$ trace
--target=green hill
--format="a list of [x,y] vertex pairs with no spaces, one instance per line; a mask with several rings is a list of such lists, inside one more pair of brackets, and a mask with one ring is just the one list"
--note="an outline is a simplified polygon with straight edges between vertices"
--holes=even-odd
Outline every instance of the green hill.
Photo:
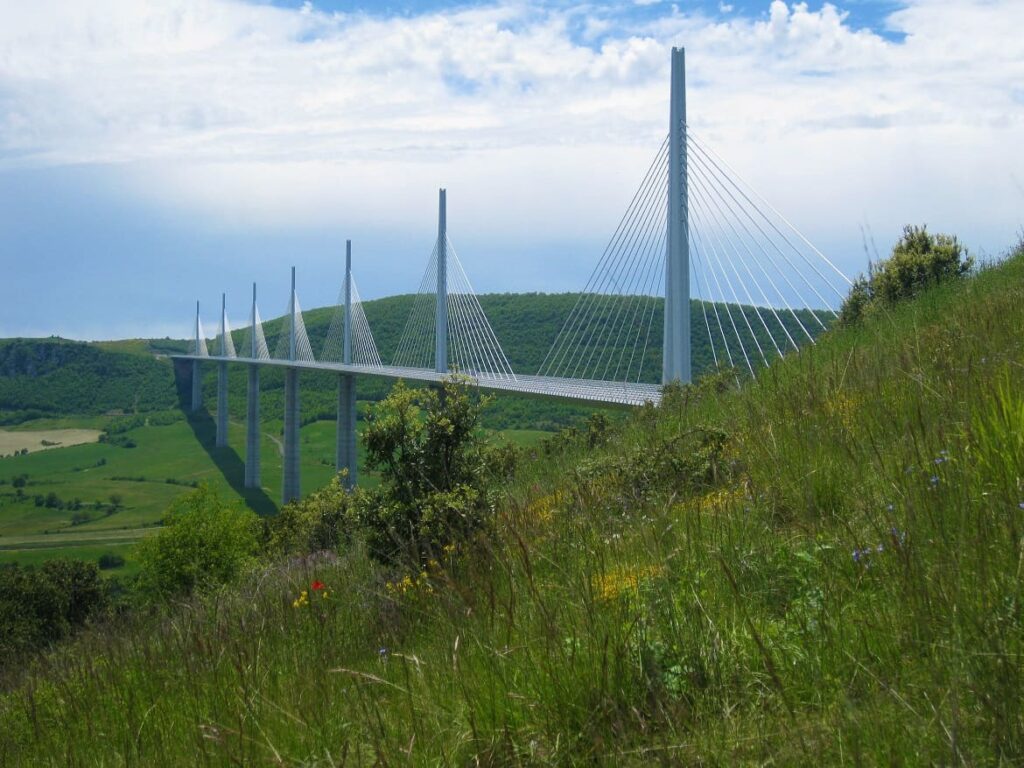
[[[42,416],[105,414],[112,411],[131,413],[158,411],[174,407],[186,394],[182,381],[176,390],[171,364],[159,356],[187,352],[188,341],[167,339],[137,339],[89,344],[53,338],[0,340],[0,424],[17,423]],[[535,374],[580,295],[576,294],[490,294],[479,298],[515,371]],[[488,427],[499,429],[558,429],[585,418],[593,408],[539,399],[502,396],[488,415]],[[405,295],[365,302],[364,309],[384,361],[393,358],[415,296]],[[324,373],[304,373],[302,378],[303,414],[306,421],[334,418],[336,410],[336,376]],[[652,328],[644,370],[646,381],[658,381],[662,327],[661,299],[652,299]],[[714,366],[707,335],[699,332],[704,323],[701,305],[695,301],[691,310],[694,327],[693,370],[698,375]],[[304,320],[315,354],[321,352],[335,310],[334,306],[304,311]],[[283,412],[283,372],[265,369],[261,377],[266,415]],[[726,331],[733,349],[737,348],[737,337],[752,349],[752,335],[738,315],[744,312],[760,343],[767,345],[767,337],[753,308],[732,306],[740,332]],[[229,410],[234,418],[244,418],[246,385],[245,370],[234,366],[229,377]],[[392,384],[387,380],[361,376],[358,382],[358,399],[371,402],[383,398]],[[216,371],[208,365],[204,378],[204,396],[209,405],[215,403]],[[273,351],[284,322],[279,318],[263,323],[268,344]],[[236,347],[241,348],[249,333],[244,329],[232,333]],[[810,331],[815,327],[806,311],[798,314]],[[785,317],[786,328],[799,338],[793,318]],[[778,326],[767,318],[774,334],[780,336]]]
[[69,414],[95,415],[115,411],[147,411],[170,408],[176,404],[177,396],[169,365],[148,355],[112,351],[101,344],[90,344],[53,338],[44,340],[28,339],[0,340],[0,423],[17,423],[42,416]]
[[[738,389],[718,379],[670,393],[663,403],[525,464],[504,488],[490,534],[407,581],[371,563],[357,542],[335,556],[271,564],[244,582],[188,604],[98,627],[12,680],[0,701],[0,762],[11,764],[539,765],[842,764],[1019,764],[1024,761],[1024,480],[1024,247],[1006,263],[835,332]],[[332,596],[309,604],[296,599],[313,579],[324,582]]]

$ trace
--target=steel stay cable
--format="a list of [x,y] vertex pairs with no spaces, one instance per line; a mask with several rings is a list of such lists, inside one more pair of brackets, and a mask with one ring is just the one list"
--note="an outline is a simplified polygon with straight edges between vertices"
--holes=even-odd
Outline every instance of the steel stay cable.
[[[734,263],[731,260],[729,265],[747,297],[750,306],[752,306],[756,314],[780,358],[784,356],[780,348],[763,317],[758,306],[755,302]],[[742,257],[731,236],[721,226],[721,220],[715,216],[715,223],[717,224],[716,231],[722,231],[730,246],[734,251],[737,260],[742,261]],[[710,205],[705,202],[705,198],[701,198],[701,205],[706,206],[705,211],[710,218],[713,214],[710,209]],[[708,193],[702,182],[695,176],[694,179],[699,184],[703,195]],[[748,275],[754,280],[752,273],[747,269]],[[724,214],[720,208],[717,209],[724,219]],[[723,246],[723,252],[725,249],[720,236],[719,241]],[[757,348],[761,351],[760,343]],[[731,222],[726,221],[731,227]],[[766,303],[768,299],[764,296]],[[762,351],[762,357],[765,357]],[[767,358],[765,362],[767,366]]]
[[[631,227],[637,208],[637,202],[646,191],[655,172],[661,167],[668,145],[667,135],[649,167],[598,263],[595,267],[582,292],[541,365],[539,373],[556,371],[560,363],[560,358],[564,356],[563,347],[571,342],[575,328],[591,297],[597,293],[597,285],[604,282],[604,272],[619,244],[625,227]],[[553,353],[556,357],[548,364]]]
[[[646,299],[657,267],[663,265],[663,259],[658,255],[663,252],[667,227],[668,207],[663,205],[654,226],[650,231],[651,238],[645,250],[643,258],[640,262],[635,279],[629,288],[632,304],[632,313],[620,326],[612,350],[620,349],[612,379],[618,381],[618,373],[628,348],[620,345],[621,332],[625,328],[632,328],[636,321],[638,312],[642,318]],[[635,351],[635,345],[628,345],[632,350],[625,375],[627,380]],[[609,360],[600,378],[607,379],[612,357],[609,354]],[[642,325],[637,327],[635,342],[638,341]],[[627,330],[627,340],[629,335]]]
[[[710,242],[711,248],[710,252],[705,245],[704,237],[700,233],[700,228],[696,227],[693,231],[697,236],[701,244],[701,249],[707,258],[708,271],[714,280],[719,293],[723,298],[723,303],[735,337],[739,345],[745,361],[749,370],[753,375],[753,370],[734,319],[732,315],[732,311],[725,292],[722,288],[721,283],[715,270],[711,262],[712,255],[718,256],[714,253],[714,244]],[[726,346],[728,351],[728,342],[725,340]],[[723,331],[723,340],[725,338]]]
[[[759,193],[738,173],[709,145],[705,147],[701,141],[688,132],[701,151],[708,155],[710,160],[716,165],[714,158],[718,159],[725,168],[729,170],[734,178],[741,182],[757,197],[788,227],[810,248],[844,280],[848,285],[852,285],[852,281],[843,273],[792,224],[766,199]],[[743,194],[741,190],[733,180],[733,185]],[[846,297],[836,291],[842,300]],[[723,170],[722,175],[731,178]],[[751,200],[751,205],[757,209],[756,205]],[[767,216],[762,215],[766,220],[770,221]],[[783,233],[779,232],[780,236],[785,237]],[[826,284],[832,285],[826,280]],[[795,246],[790,245],[796,250]]]
[[448,275],[453,276],[457,289],[456,297],[461,296],[457,303],[457,317],[463,325],[462,332],[469,354],[470,368],[478,375],[488,369],[489,362],[480,339],[474,327],[476,321],[472,316],[472,308],[467,294],[472,293],[467,281],[456,252],[452,246],[450,253],[449,266],[455,269],[449,269]]
[[494,365],[495,376],[508,374],[515,378],[510,365],[488,319],[485,314],[453,245],[449,241],[458,273],[466,288],[470,309],[477,317],[476,324],[478,328],[478,338]]
[[[667,224],[668,210],[666,205],[664,209],[664,215],[661,221],[660,236],[651,253],[653,257],[649,262],[646,285],[641,295],[641,302],[645,302],[647,306],[646,310],[640,307],[641,322],[637,324],[635,337],[629,345],[630,355],[624,374],[626,382],[630,379],[630,373],[641,333],[644,329],[645,324],[642,319],[646,311],[647,317],[645,338],[649,340],[656,302],[653,297],[652,291],[659,280],[664,278],[664,260],[667,244]],[[644,351],[639,360],[639,367],[637,373],[637,381],[642,377],[647,345],[645,340]],[[618,369],[625,352],[623,347],[623,353],[615,369],[614,378],[618,380]]]
[[717,304],[711,297],[711,290],[710,285],[704,272],[704,259],[701,254],[704,249],[703,241],[700,237],[699,233],[696,228],[691,227],[689,231],[700,240],[700,249],[695,248],[693,252],[696,256],[697,270],[698,280],[703,277],[713,312],[720,331],[727,358],[728,358],[730,367],[734,367],[733,359],[727,341],[724,331],[724,327],[719,314]]
[[[634,223],[630,226],[628,243],[616,259],[614,269],[608,271],[598,288],[603,289],[606,284],[618,289],[620,285],[619,274],[631,266],[635,258],[638,237],[644,238],[648,235],[650,219],[656,209],[664,204],[664,199],[659,200],[659,189],[664,189],[661,172],[657,177],[653,177],[637,211],[639,216],[634,216]],[[590,334],[595,321],[600,324],[600,312],[592,311],[585,328],[583,329],[577,345],[579,356],[569,378],[575,378],[584,356],[590,350],[584,370],[588,369],[602,334],[600,329],[596,341]],[[610,288],[601,294],[611,299],[607,303],[613,306],[617,294],[612,294]]]
[[467,290],[467,294],[471,309],[477,317],[481,344],[487,349],[495,366],[496,375],[505,375],[506,373],[514,378],[514,374],[501,346],[472,286],[455,248],[449,241],[455,260],[458,272]]
[[[725,249],[717,233],[704,219],[703,214],[704,206],[699,194],[692,197],[698,202],[698,206],[691,211],[696,214],[699,222],[708,226],[708,230],[714,237],[714,241],[709,237],[708,241],[711,246],[711,254],[718,266],[721,274],[728,286],[738,312],[743,320],[765,365],[768,365],[767,359],[758,341],[741,302],[740,301],[723,263],[725,257],[721,254],[715,246],[715,241]],[[747,362],[752,374],[753,370],[748,357]],[[743,347],[742,341],[738,336],[739,344]]]
[[[753,224],[762,234],[767,242],[769,242],[788,264],[801,278],[804,281],[825,307],[828,307],[828,302],[821,295],[811,282],[807,278],[792,262],[778,246],[767,234],[756,220],[752,217],[750,217]],[[758,209],[751,202],[751,205],[776,231],[783,239],[812,269],[831,290],[841,296],[838,291],[817,269],[813,264],[808,261],[806,257],[802,252],[795,248],[785,235],[779,231],[765,214]],[[742,194],[745,194],[738,188],[735,183],[719,169],[719,174]],[[694,143],[694,147],[700,152],[704,152],[699,144]],[[735,198],[726,186],[725,192],[735,199]],[[822,325],[823,329],[826,326]]]
[[405,360],[412,342],[412,334],[418,325],[415,321],[416,315],[425,299],[425,289],[431,270],[435,265],[437,253],[437,243],[435,242],[434,248],[413,301],[413,305],[411,309],[394,355],[392,360],[399,365],[401,360]]
[[[667,214],[667,206],[663,204],[667,197],[667,177],[666,180],[666,196],[661,205],[655,196],[644,220],[642,234],[631,243],[631,254],[627,268],[628,283],[619,295],[622,299],[615,311],[615,317],[598,332],[597,338],[592,341],[592,350],[586,366],[588,371],[595,351],[600,350],[600,355],[591,378],[598,379],[597,370],[603,357],[607,354],[608,360],[601,378],[604,378],[614,356],[624,324],[628,322],[628,314],[623,314],[623,308],[628,313],[633,294],[638,286],[643,284],[643,278],[647,273],[652,240],[656,243],[660,232],[664,227],[663,219]],[[604,349],[602,347],[606,327],[609,340],[614,331],[616,338],[615,344]],[[658,226],[651,226],[651,216],[654,216],[654,224]]]
[[[814,339],[789,303],[784,294],[778,287],[772,279],[770,275],[764,268],[756,258],[753,259],[786,306],[797,323],[809,340],[813,343]],[[807,301],[803,299],[801,293],[793,284],[789,278],[785,270],[781,269],[772,256],[769,250],[764,250],[763,253],[768,262],[777,273],[781,275],[783,279],[796,296],[803,302],[804,309],[811,310]],[[706,167],[701,159],[697,156],[697,163],[693,166],[697,169],[697,173],[706,179],[709,179],[709,183],[712,189],[716,189],[715,185],[711,183],[710,178],[704,175]],[[757,240],[743,221],[738,217],[736,217],[752,242]],[[719,192],[719,196],[725,204],[726,202]],[[763,237],[767,238],[764,232],[760,230]],[[777,251],[779,249],[773,245]]]
[[[757,288],[761,295],[765,305],[773,315],[778,324],[794,349],[799,349],[782,320],[779,316],[775,308],[771,303],[764,291],[760,283],[753,274],[748,264],[740,254],[740,261],[751,280]],[[765,274],[772,286],[775,287],[774,283],[761,266],[747,241],[738,232],[726,213],[716,200],[711,200],[717,210],[729,226],[730,229],[735,236],[737,241],[743,246],[750,258],[761,270],[762,274]],[[707,179],[701,176],[700,169],[694,177],[695,180],[707,189],[706,183]],[[783,353],[769,330],[769,335],[772,339],[777,351],[781,357]],[[753,239],[749,231],[744,228],[749,238]],[[729,212],[735,217],[736,213],[729,208]],[[777,287],[776,292],[778,293]]]
[[709,344],[712,353],[715,369],[718,370],[719,366],[718,359],[708,318],[706,306],[700,287],[700,283],[698,279],[695,260],[689,259],[692,279],[696,289],[698,301],[700,304],[705,325],[707,331]]
[[[601,323],[600,316],[615,312],[616,304],[615,299],[621,296],[621,292],[617,294],[612,290],[621,290],[620,273],[631,268],[635,258],[638,238],[646,238],[649,233],[649,220],[655,210],[663,204],[664,200],[659,200],[659,188],[665,189],[660,168],[658,175],[652,178],[647,190],[640,201],[627,234],[628,240],[616,258],[613,270],[609,270],[595,292],[604,297],[603,301],[596,299],[591,303],[591,312],[585,328],[581,330],[576,349],[568,362],[571,364],[577,353],[578,357],[569,378],[576,378],[578,370],[589,348],[590,353],[584,366],[584,374],[588,370],[595,352],[599,350],[600,341],[604,328],[608,327],[608,323]],[[598,335],[596,339],[590,335],[594,323],[598,323]]]
[[556,337],[555,341],[542,362],[538,374],[543,373],[550,357],[559,348],[559,342],[568,338],[572,331],[571,326],[575,326],[577,314],[582,311],[581,304],[588,295],[588,291],[601,272],[605,262],[610,256],[619,236],[620,232],[630,217],[639,195],[646,185],[650,176],[660,164],[662,156],[668,143],[667,135],[654,159],[648,168],[640,184],[624,214],[586,284]]

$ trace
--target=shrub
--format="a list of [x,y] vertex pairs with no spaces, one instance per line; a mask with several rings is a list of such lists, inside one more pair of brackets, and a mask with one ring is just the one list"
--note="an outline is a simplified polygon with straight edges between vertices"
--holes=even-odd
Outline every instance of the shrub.
[[12,656],[38,650],[68,634],[83,624],[106,605],[106,595],[95,564],[74,560],[51,560],[38,569],[13,564],[0,566],[0,659],[7,660]]
[[854,282],[840,312],[840,321],[845,324],[855,322],[875,307],[894,304],[913,297],[928,287],[948,279],[958,278],[968,273],[975,262],[955,236],[928,233],[926,227],[907,226],[889,258],[871,266],[867,277],[859,276]]
[[319,551],[336,549],[345,537],[351,498],[342,485],[340,473],[325,487],[302,499],[285,505],[278,514],[265,521],[265,540],[267,552],[276,555],[296,552],[306,554]]
[[125,563],[125,559],[119,555],[112,553],[103,553],[98,559],[98,567],[102,570],[108,570],[123,567]]
[[140,571],[138,583],[141,591],[150,596],[163,599],[187,595],[197,590],[231,582],[253,564],[259,545],[259,523],[255,514],[240,505],[223,501],[214,490],[203,484],[197,490],[182,497],[170,507],[163,520],[164,528],[158,533],[142,541],[137,548]]
[[381,472],[381,486],[371,491],[360,490],[354,501],[356,518],[367,530],[370,553],[383,562],[421,562],[450,543],[465,538],[484,523],[491,507],[487,485],[488,463],[483,436],[479,426],[481,412],[489,399],[475,397],[457,377],[445,381],[440,392],[433,389],[410,390],[400,383],[371,412],[363,435],[368,466]]

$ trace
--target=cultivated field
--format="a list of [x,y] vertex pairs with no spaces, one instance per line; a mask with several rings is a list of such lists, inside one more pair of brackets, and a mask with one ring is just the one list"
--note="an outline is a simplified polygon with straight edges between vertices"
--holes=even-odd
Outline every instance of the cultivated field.
[[55,448],[66,447],[97,442],[101,433],[98,429],[46,429],[44,430],[26,430],[18,431],[0,430],[0,456],[7,456],[27,449],[29,453]]

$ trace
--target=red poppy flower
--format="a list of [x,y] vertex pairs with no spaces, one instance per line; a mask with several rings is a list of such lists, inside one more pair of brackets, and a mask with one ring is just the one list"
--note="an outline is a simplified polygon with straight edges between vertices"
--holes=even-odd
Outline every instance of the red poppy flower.
[[323,582],[317,580],[311,583],[311,589],[315,591],[319,591],[324,590],[326,586]]

